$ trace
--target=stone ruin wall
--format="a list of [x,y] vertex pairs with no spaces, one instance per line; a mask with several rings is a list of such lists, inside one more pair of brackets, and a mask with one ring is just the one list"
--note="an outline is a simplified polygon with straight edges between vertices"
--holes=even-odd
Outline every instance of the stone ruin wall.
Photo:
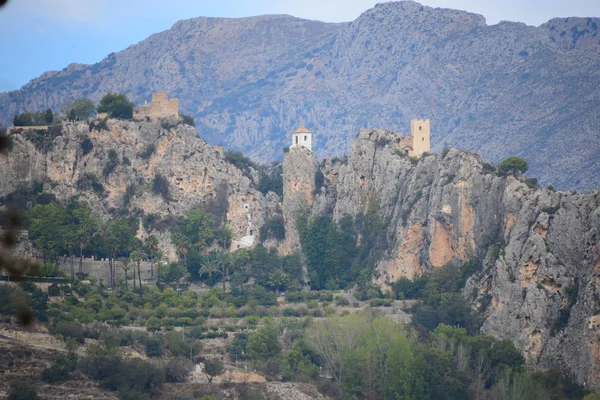
[[152,101],[139,107],[136,111],[135,117],[140,118],[148,117],[152,118],[163,118],[177,116],[179,115],[178,110],[178,99],[176,98],[167,99],[166,92],[156,92],[152,94]]

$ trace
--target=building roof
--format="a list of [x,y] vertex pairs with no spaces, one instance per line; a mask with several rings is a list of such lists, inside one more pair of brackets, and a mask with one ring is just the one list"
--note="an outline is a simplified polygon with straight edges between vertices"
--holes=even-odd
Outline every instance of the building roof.
[[302,126],[295,131],[294,130],[293,134],[310,133],[313,133],[307,129],[303,126]]

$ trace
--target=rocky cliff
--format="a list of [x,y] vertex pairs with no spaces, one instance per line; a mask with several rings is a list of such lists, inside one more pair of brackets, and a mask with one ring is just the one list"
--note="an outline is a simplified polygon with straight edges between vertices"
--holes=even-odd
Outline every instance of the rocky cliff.
[[[396,150],[397,133],[379,130],[360,130],[347,160],[327,159],[320,166],[326,178],[325,187],[316,193],[312,206],[313,214],[333,213],[334,219],[366,212],[371,204],[378,203],[387,227],[387,251],[378,264],[374,281],[384,287],[402,277],[414,277],[450,262],[479,261],[481,267],[469,280],[463,292],[464,297],[486,318],[482,331],[500,338],[511,338],[524,353],[530,366],[542,368],[557,366],[579,382],[594,387],[600,387],[600,341],[600,251],[597,244],[600,230],[600,189],[586,195],[550,190],[536,185],[522,176],[499,176],[494,166],[483,161],[478,155],[453,149],[439,154],[427,154],[420,159],[411,159]],[[303,165],[297,158],[302,155],[310,164],[310,155],[290,153],[286,157],[294,159],[294,164]]]
[[529,161],[532,173],[544,183],[567,189],[590,190],[600,184],[599,126],[600,43],[598,39],[599,18],[554,19],[538,28],[510,21],[488,26],[482,16],[454,10],[430,8],[411,1],[378,4],[351,23],[328,24],[285,16],[265,16],[239,19],[197,18],[176,23],[171,29],[152,36],[93,65],[73,64],[61,71],[46,73],[17,91],[0,94],[0,120],[8,121],[19,111],[61,107],[64,101],[84,96],[97,100],[108,91],[124,92],[139,104],[148,99],[153,91],[166,90],[170,97],[179,97],[181,110],[194,115],[201,136],[210,142],[244,151],[258,160],[277,158],[288,140],[286,133],[305,123],[315,134],[316,149],[320,155],[345,154],[350,148],[352,135],[362,126],[407,130],[407,121],[416,117],[432,119],[432,139],[437,152],[447,145],[481,153],[488,160],[496,161],[510,155],[521,155]]
[[[42,184],[44,192],[53,194],[63,202],[75,196],[101,214],[108,215],[122,208],[142,216],[152,216],[154,221],[180,215],[193,208],[208,209],[232,229],[233,239],[236,240],[247,234],[249,228],[262,226],[266,218],[278,211],[280,199],[272,191],[265,195],[255,189],[252,174],[244,173],[226,161],[221,148],[209,145],[197,137],[195,128],[176,118],[158,120],[149,118],[137,121],[98,120],[87,123],[64,123],[39,134],[32,130],[12,131],[13,144],[11,152],[0,154],[0,197],[35,183]],[[162,249],[168,249],[172,257],[176,257],[167,233],[155,232],[162,240]],[[153,182],[157,176],[164,178],[169,191],[153,191]],[[140,222],[141,236],[147,234]]]

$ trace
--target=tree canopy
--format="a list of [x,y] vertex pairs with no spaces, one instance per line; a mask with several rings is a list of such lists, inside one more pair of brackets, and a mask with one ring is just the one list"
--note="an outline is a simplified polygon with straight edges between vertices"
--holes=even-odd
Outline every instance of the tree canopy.
[[108,93],[102,98],[98,107],[97,111],[101,113],[108,113],[110,118],[127,119],[131,119],[133,116],[133,111],[134,105],[124,94],[120,93]]
[[516,174],[517,172],[524,173],[528,170],[528,163],[523,159],[517,156],[512,156],[505,159],[500,163],[499,168],[500,172]]
[[94,103],[90,100],[85,98],[80,98],[75,100],[64,110],[68,120],[74,121],[78,121],[85,120],[89,118],[93,118],[96,114],[96,107]]

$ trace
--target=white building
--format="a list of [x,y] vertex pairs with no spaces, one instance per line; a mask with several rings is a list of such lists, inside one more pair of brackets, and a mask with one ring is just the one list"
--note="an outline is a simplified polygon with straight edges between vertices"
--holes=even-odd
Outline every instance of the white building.
[[307,129],[303,126],[292,133],[292,144],[289,148],[296,146],[302,146],[306,147],[310,150],[312,150],[312,132]]

